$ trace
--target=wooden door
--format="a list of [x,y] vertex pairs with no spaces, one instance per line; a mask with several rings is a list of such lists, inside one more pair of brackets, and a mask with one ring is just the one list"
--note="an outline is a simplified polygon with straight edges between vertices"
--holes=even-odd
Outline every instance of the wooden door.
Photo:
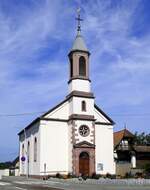
[[84,152],[82,152],[79,157],[79,172],[82,176],[83,175],[89,176],[89,157],[88,153]]

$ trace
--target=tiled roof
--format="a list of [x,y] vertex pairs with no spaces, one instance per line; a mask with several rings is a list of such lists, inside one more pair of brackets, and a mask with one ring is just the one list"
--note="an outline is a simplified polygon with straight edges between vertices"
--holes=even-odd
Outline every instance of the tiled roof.
[[122,139],[126,137],[127,138],[133,138],[134,136],[131,132],[126,129],[123,129],[123,130],[115,132],[114,133],[114,146],[115,148],[118,144],[119,146],[119,142],[120,143]]

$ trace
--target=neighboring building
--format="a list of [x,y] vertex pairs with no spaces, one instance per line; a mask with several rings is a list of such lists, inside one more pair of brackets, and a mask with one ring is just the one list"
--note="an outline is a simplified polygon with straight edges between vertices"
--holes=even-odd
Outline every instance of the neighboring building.
[[[91,175],[95,172],[98,174],[104,174],[108,173],[113,174],[115,173],[115,167],[113,153],[113,126],[114,122],[95,104],[95,99],[94,95],[91,91],[91,82],[89,74],[89,59],[90,53],[81,34],[80,26],[80,22],[79,23],[77,33],[73,46],[68,55],[69,58],[70,76],[68,83],[69,92],[64,101],[59,104],[41,116],[37,118],[24,129],[19,134],[20,147],[20,174],[24,176],[27,172],[31,176],[57,175],[55,173],[66,174],[71,173],[77,176],[81,174],[87,175]],[[25,157],[26,157],[26,161],[21,161],[21,159]],[[78,19],[80,20],[80,15]]]
[[18,176],[19,174],[19,155],[14,161],[10,162],[6,162],[0,163],[0,175],[7,176]]
[[19,176],[19,156],[17,157],[12,161],[11,166],[9,169],[9,175],[14,176]]
[[135,145],[134,140],[134,136],[131,132],[126,129],[124,129],[120,131],[114,133],[114,148],[116,164],[116,174],[118,175],[122,175],[122,176],[128,173],[142,172],[143,168],[144,170],[145,165],[149,163],[150,165],[150,146],[142,145]]

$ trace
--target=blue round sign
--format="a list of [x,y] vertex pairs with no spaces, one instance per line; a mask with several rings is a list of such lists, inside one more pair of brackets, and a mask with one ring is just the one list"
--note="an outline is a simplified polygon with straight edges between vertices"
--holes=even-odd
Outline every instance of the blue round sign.
[[22,160],[23,162],[26,160],[25,156],[22,156],[21,158],[21,162]]

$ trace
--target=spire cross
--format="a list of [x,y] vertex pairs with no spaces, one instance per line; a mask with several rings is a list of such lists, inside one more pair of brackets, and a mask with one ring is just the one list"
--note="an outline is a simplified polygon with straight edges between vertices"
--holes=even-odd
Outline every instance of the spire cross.
[[76,18],[78,25],[77,31],[80,32],[81,30],[81,26],[80,22],[84,20],[80,18],[80,8],[78,8],[77,11],[77,18]]
[[127,129],[126,122],[124,125],[124,129]]

